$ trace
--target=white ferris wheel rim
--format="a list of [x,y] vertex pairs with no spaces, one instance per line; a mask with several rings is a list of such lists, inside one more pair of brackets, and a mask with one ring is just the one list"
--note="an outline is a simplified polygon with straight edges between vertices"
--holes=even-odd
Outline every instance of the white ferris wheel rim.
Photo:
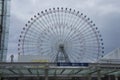
[[34,16],[35,17],[30,19],[32,20],[28,22],[21,33],[19,41],[19,53],[21,53],[25,55],[42,55],[47,56],[51,58],[50,62],[52,62],[55,60],[59,47],[59,45],[64,45],[65,50],[67,55],[68,55],[71,62],[78,62],[91,61],[95,61],[100,57],[101,57],[103,50],[101,39],[99,32],[91,20],[81,13],[75,11],[75,10],[64,8],[66,9],[60,8],[56,8],[58,9],[52,8],[54,9],[45,10],[43,13],[43,11]]

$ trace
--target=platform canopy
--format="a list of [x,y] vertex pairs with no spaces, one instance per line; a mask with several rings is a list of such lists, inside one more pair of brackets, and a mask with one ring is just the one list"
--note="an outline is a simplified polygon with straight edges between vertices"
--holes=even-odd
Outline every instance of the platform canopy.
[[120,75],[120,64],[116,64],[96,63],[49,63],[45,62],[47,63],[33,62],[17,62],[11,63],[7,62],[4,62],[0,63],[0,75],[3,77],[18,77],[25,76],[29,77],[34,76],[42,76],[40,77],[44,76],[53,77],[57,76],[60,77],[58,76],[67,77],[82,77],[80,76],[85,77],[90,75],[93,76],[97,76],[98,74],[102,76],[107,75]]

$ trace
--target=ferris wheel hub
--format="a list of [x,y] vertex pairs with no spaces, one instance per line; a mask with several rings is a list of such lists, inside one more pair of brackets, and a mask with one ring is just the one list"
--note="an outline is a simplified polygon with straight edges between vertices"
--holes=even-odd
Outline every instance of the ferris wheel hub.
[[59,46],[59,50],[63,52],[64,50],[64,44],[60,44]]

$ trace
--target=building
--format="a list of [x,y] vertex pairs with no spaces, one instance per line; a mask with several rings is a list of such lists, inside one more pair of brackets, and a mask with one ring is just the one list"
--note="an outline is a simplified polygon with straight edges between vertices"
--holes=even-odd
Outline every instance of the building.
[[101,63],[120,63],[120,48],[117,48],[107,54],[102,58],[98,61]]
[[8,40],[8,35],[9,31],[8,33],[9,29],[8,30],[9,27],[9,12],[10,14],[9,10],[10,6],[9,4],[10,0],[0,0],[0,62],[5,61],[6,61],[7,50]]

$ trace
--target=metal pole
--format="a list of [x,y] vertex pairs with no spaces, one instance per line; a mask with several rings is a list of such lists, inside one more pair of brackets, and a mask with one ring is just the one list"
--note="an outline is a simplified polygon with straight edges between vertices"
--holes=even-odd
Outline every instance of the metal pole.
[[101,80],[101,75],[99,70],[97,73],[97,80]]
[[0,80],[3,80],[3,76],[2,78],[3,74],[4,73],[0,73]]
[[111,80],[111,76],[109,74],[108,79],[109,80]]
[[48,80],[48,69],[45,69],[45,80]]
[[92,76],[91,78],[91,75],[88,75],[88,80],[91,80]]
[[116,74],[115,76],[115,80],[118,80],[118,76]]
[[2,80],[2,75],[0,73],[0,80]]
[[48,80],[48,64],[46,64],[45,69],[45,80]]

